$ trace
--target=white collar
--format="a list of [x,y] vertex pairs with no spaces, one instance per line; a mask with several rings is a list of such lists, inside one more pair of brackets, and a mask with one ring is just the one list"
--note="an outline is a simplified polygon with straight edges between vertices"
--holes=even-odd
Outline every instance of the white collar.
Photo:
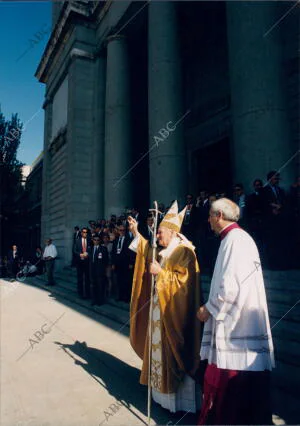
[[176,235],[171,241],[167,247],[163,249],[159,252],[159,255],[163,258],[169,257],[170,255],[176,247],[177,248],[180,244],[180,240]]
[[184,245],[190,248],[191,248],[194,252],[195,248],[193,245],[183,234],[177,233],[177,234],[171,241],[167,247],[163,249],[159,252],[159,255],[163,258],[169,257],[171,254],[178,246],[183,245]]

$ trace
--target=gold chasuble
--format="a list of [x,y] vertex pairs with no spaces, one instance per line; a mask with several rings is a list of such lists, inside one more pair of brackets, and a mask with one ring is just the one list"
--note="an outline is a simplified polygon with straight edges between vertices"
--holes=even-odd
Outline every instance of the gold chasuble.
[[[158,254],[158,260],[161,264],[162,270],[156,277],[154,300],[152,328],[153,332],[152,349],[152,375],[151,380],[153,389],[163,394],[169,394],[176,393],[180,385],[193,368],[195,361],[199,359],[201,332],[201,325],[195,316],[200,304],[200,295],[199,268],[193,247],[181,239],[179,234],[172,240],[169,246]],[[144,385],[148,385],[148,324],[150,303],[151,281],[151,276],[147,269],[152,260],[152,249],[147,241],[139,234],[131,300],[130,317],[130,343],[137,354],[143,361],[140,383]],[[158,356],[154,356],[157,350]]]

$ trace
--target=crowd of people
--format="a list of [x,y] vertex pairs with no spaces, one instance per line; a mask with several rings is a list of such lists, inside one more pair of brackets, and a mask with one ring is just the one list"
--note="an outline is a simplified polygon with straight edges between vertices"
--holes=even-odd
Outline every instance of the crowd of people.
[[[186,195],[186,209],[182,226],[182,233],[194,244],[201,271],[212,273],[220,243],[218,237],[211,229],[208,222],[208,215],[211,204],[216,200],[225,197],[232,199],[240,207],[240,214],[239,225],[251,235],[257,244],[264,268],[284,270],[291,268],[300,268],[298,256],[300,241],[300,177],[292,186],[288,194],[280,186],[280,173],[272,171],[267,174],[267,185],[260,179],[255,179],[253,183],[253,193],[245,194],[243,184],[235,184],[231,194],[221,193],[209,193],[204,189],[196,198],[191,194]],[[146,240],[151,241],[153,236],[153,227],[154,219],[152,213],[142,214],[138,208],[128,209],[118,216],[113,214],[109,219],[90,220],[87,227],[81,229],[75,225],[73,237],[73,255],[72,266],[77,268],[78,286],[78,295],[83,298],[92,298],[92,303],[102,304],[106,298],[110,298],[129,303],[135,256],[129,247],[133,237],[128,227],[127,217],[131,216],[138,222],[140,232]],[[158,208],[160,222],[170,207],[160,203]]]
[[[280,173],[271,170],[266,177],[268,182],[264,185],[262,179],[254,179],[253,184],[253,193],[245,194],[243,185],[239,183],[233,186],[231,195],[224,192],[210,193],[204,189],[195,197],[191,194],[186,195],[186,209],[181,232],[194,244],[201,270],[212,274],[219,246],[219,240],[210,227],[208,221],[208,213],[212,202],[220,198],[227,197],[236,202],[240,209],[239,225],[251,235],[257,244],[264,268],[279,269],[299,268],[299,261],[298,257],[300,242],[300,176],[295,180],[287,194],[280,186]],[[90,220],[85,228],[74,227],[72,255],[72,267],[77,268],[77,287],[78,295],[83,298],[91,298],[93,304],[102,304],[108,298],[129,303],[135,256],[129,248],[132,238],[128,225],[127,216],[131,216],[137,220],[141,234],[148,240],[153,240],[153,213],[142,214],[138,208],[127,209],[118,216],[113,213],[109,219]],[[14,278],[24,263],[24,259],[17,246],[13,245],[6,256],[1,261],[1,276],[8,276]],[[48,271],[48,285],[54,284],[53,273],[54,263],[51,259],[45,260],[44,250],[38,246],[29,261],[37,267],[37,275]],[[162,219],[169,207],[159,203],[159,223]]]
[[[198,197],[188,194],[184,208],[179,211],[176,199],[167,207],[159,205],[158,233],[154,236],[154,218],[151,212],[143,216],[137,208],[128,209],[119,216],[111,215],[110,219],[90,220],[87,227],[74,227],[72,250],[72,266],[77,268],[77,289],[79,297],[91,300],[91,304],[102,305],[108,297],[130,304],[130,342],[133,349],[143,362],[140,383],[149,386],[153,400],[171,412],[182,411],[195,413],[201,408],[198,424],[272,424],[270,404],[270,371],[275,367],[274,352],[263,275],[261,266],[274,269],[299,268],[300,178],[293,184],[288,194],[279,186],[280,174],[273,171],[268,174],[266,185],[259,178],[253,181],[253,193],[246,195],[242,184],[234,185],[232,196],[201,191]],[[44,251],[37,254],[46,266],[49,285],[54,285],[53,271],[57,250],[49,238]],[[208,299],[204,305],[199,278],[203,268],[213,273]],[[15,274],[19,256],[18,248],[14,245],[9,255],[10,270]],[[200,361],[206,363],[204,379],[200,378]],[[150,243],[156,237],[158,248],[154,251]],[[198,397],[199,382],[201,382],[203,399]]]
[[298,177],[287,194],[280,186],[280,173],[272,171],[267,174],[267,182],[264,186],[262,179],[254,179],[253,184],[253,193],[245,194],[243,185],[239,183],[234,185],[232,194],[220,193],[209,194],[204,189],[194,201],[193,195],[188,195],[187,202],[189,214],[185,218],[183,226],[183,232],[197,247],[199,263],[202,268],[212,270],[214,265],[218,249],[218,240],[215,235],[210,229],[207,222],[208,213],[211,203],[219,198],[227,197],[233,200],[240,208],[240,214],[239,225],[250,233],[257,244],[264,267],[279,270],[299,268],[299,261],[298,257],[300,240],[300,178]]

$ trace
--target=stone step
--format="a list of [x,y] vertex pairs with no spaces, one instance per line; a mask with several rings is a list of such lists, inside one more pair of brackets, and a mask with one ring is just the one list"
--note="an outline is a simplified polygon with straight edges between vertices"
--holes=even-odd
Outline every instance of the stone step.
[[300,319],[300,302],[295,306],[293,307],[294,304],[288,305],[280,304],[278,303],[268,302],[269,314],[270,316],[271,328],[277,320],[282,318],[284,317],[286,321],[293,323],[295,327],[299,327]]
[[284,319],[280,321],[279,321],[277,325],[275,320],[274,324],[272,319],[273,326],[276,323],[275,327],[271,330],[274,341],[276,339],[283,339],[283,337],[285,341],[291,341],[300,342],[300,327],[296,324],[292,323],[289,321]]
[[124,327],[129,327],[129,318],[130,320],[129,314],[129,310],[127,311],[122,308],[117,307],[112,305],[113,304],[103,304],[105,305],[97,306],[96,305],[95,310],[100,314],[110,318],[111,319],[119,323]]
[[273,386],[280,387],[288,393],[299,397],[300,387],[300,367],[288,364],[279,360],[275,360],[276,364],[274,369],[272,371],[272,380]]
[[77,296],[76,287],[74,291],[70,291],[70,288],[64,286],[65,282],[57,279],[57,285],[53,287],[46,286],[47,281],[46,276],[42,276],[30,277],[27,278],[28,283],[34,284],[62,297],[70,301],[106,317],[113,320],[121,325],[121,326],[129,328],[129,305],[123,302],[116,302],[112,300],[108,300],[106,304],[100,306],[94,305],[92,307],[90,300],[83,300]]
[[276,282],[282,281],[285,282],[291,282],[298,283],[299,286],[300,284],[300,270],[277,271],[266,270],[263,271],[264,277],[265,279]]
[[[68,279],[68,278],[64,276],[62,278],[59,274],[55,274],[54,279],[55,277],[55,280],[59,286],[69,291],[76,293],[77,289],[77,280],[72,279]],[[43,275],[41,275],[34,277],[38,280],[45,284],[47,282],[47,278],[45,274]]]
[[300,360],[299,356],[300,350],[300,342],[290,341],[286,342],[288,341],[286,339],[278,338],[274,338],[274,336],[273,336],[275,359],[286,364],[296,366],[294,367],[300,368]]

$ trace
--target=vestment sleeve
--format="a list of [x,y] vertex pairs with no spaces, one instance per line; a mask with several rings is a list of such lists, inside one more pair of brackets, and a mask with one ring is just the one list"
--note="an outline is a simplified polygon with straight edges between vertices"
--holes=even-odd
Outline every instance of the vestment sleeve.
[[139,243],[141,238],[141,234],[138,233],[135,237],[131,242],[129,246],[129,249],[136,253],[137,253]]
[[158,274],[156,285],[161,311],[161,321],[163,321],[168,341],[172,349],[173,354],[181,370],[188,373],[193,367],[194,361],[199,358],[200,338],[200,323],[196,318],[196,312],[200,304],[200,294],[199,269],[195,255],[193,251],[187,247],[179,247],[172,255],[167,266]]
[[[226,249],[222,261],[219,277],[217,277],[217,285],[215,290],[209,297],[206,307],[217,321],[223,321],[227,320],[229,316],[238,315],[242,307],[243,300],[248,290],[247,286],[251,280],[247,281],[250,276],[256,272],[256,265],[260,258],[254,258],[251,254],[251,248],[248,248],[243,242],[237,241],[233,241]],[[241,290],[243,290],[243,298],[240,297]]]
[[137,246],[137,254],[135,262],[134,274],[132,288],[130,310],[130,342],[137,355],[142,359],[144,358],[144,354],[148,329],[148,323],[150,302],[151,286],[151,277],[147,269],[148,262],[152,255],[152,251],[147,240],[140,236]]

